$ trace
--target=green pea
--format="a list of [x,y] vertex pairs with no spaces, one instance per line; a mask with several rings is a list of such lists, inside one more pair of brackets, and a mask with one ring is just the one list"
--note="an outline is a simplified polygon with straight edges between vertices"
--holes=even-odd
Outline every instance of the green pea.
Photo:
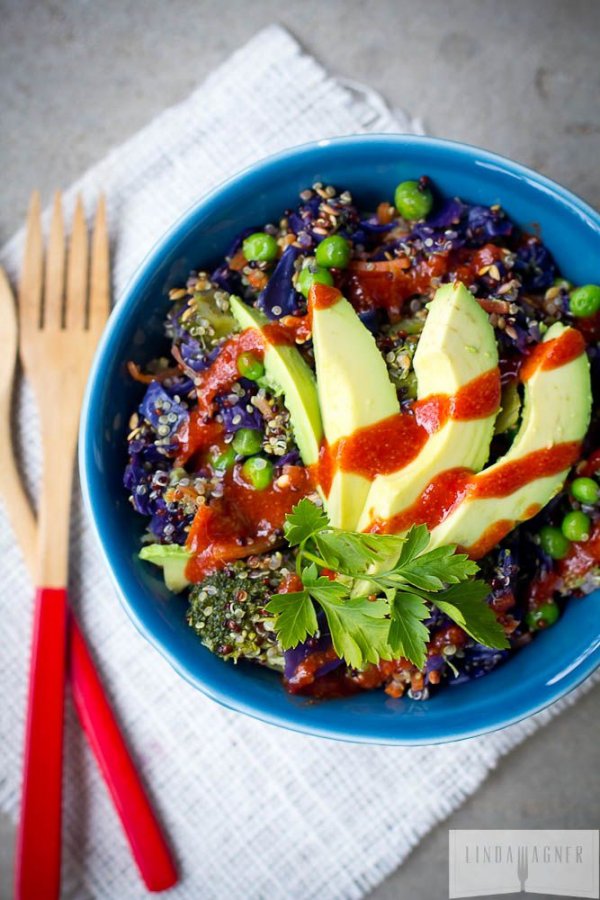
[[339,235],[331,235],[323,240],[317,247],[315,252],[315,256],[317,264],[325,268],[346,268],[350,260],[351,253],[351,249],[348,241]]
[[425,186],[416,181],[406,181],[399,184],[396,188],[394,202],[396,208],[403,218],[412,221],[421,219],[428,215],[433,206],[433,197],[431,191]]
[[231,445],[228,445],[221,453],[214,458],[212,464],[214,469],[219,470],[225,470],[229,469],[234,465],[236,457],[235,451]]
[[559,607],[553,600],[543,604],[535,609],[528,612],[526,616],[526,623],[530,630],[534,631],[551,626],[556,622],[559,616]]
[[591,525],[590,517],[581,511],[573,511],[566,514],[563,519],[561,526],[562,533],[568,539],[572,541],[587,541],[590,535]]
[[243,463],[242,470],[242,475],[258,491],[268,488],[273,479],[273,466],[271,462],[263,457],[257,456],[252,456]]
[[554,559],[561,559],[565,557],[569,551],[570,547],[570,542],[558,527],[546,526],[540,530],[540,544],[544,552]]
[[244,257],[250,261],[272,261],[277,258],[278,252],[278,245],[276,240],[273,236],[263,232],[256,232],[244,239],[242,247]]
[[327,268],[319,266],[314,267],[304,266],[298,275],[296,282],[296,289],[307,298],[309,291],[313,284],[317,283],[330,286],[333,285],[333,277]]
[[589,505],[596,503],[600,495],[600,488],[595,480],[588,477],[578,477],[571,483],[571,493],[576,501]]
[[242,352],[237,359],[237,368],[240,375],[254,381],[258,381],[265,373],[265,367],[260,359],[250,352]]
[[232,442],[232,445],[236,453],[243,456],[252,456],[260,450],[262,445],[262,435],[260,431],[254,429],[242,428],[236,432]]
[[578,317],[590,317],[597,313],[600,309],[600,286],[592,284],[588,284],[577,288],[571,292],[569,300],[569,307],[572,315]]

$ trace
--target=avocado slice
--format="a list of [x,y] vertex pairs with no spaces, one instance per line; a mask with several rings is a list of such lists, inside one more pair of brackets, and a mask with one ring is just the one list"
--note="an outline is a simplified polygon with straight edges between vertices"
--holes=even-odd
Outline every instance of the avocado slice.
[[[314,375],[296,347],[283,343],[271,343],[267,338],[264,353],[265,379],[272,389],[284,393],[285,405],[289,411],[295,438],[304,464],[308,466],[317,463],[323,432],[316,385]],[[260,331],[271,322],[263,313],[249,306],[236,296],[230,296],[230,308],[236,322],[242,330],[253,328]]]
[[[477,488],[485,479],[489,483],[510,464],[525,460],[536,451],[551,451],[556,445],[582,441],[589,425],[592,402],[589,360],[582,346],[581,353],[562,365],[552,368],[538,367],[526,381],[522,423],[509,451],[494,464],[472,478],[473,490],[468,489],[463,499],[439,526],[432,529],[430,548],[455,542],[477,558],[481,557],[515,526],[531,517],[548,503],[561,489],[571,464],[558,473],[534,479],[504,496],[477,496]],[[574,330],[559,323],[554,323],[544,336],[544,344]]]
[[[330,448],[359,429],[372,425],[399,412],[399,404],[395,388],[390,381],[385,363],[372,335],[363,324],[351,304],[336,289],[317,284],[312,287],[309,297],[312,313],[312,329],[318,392],[326,440]],[[325,502],[332,526],[355,531],[371,483],[367,478],[356,473],[334,469],[330,490]]]
[[170,590],[177,593],[185,589],[190,583],[185,576],[186,565],[192,555],[184,546],[173,544],[155,544],[144,545],[139,553],[139,558],[162,568],[166,587]]
[[[431,396],[454,394],[470,382],[498,366],[498,356],[494,332],[487,316],[470,292],[460,283],[451,283],[439,288],[430,304],[428,314],[413,362],[417,380],[417,399],[422,400]],[[377,476],[372,485],[359,521],[358,530],[367,530],[375,520],[387,521],[409,510],[435,476],[445,470],[459,467],[479,470],[487,461],[497,410],[484,418],[465,420],[449,418],[439,430],[431,434],[418,456],[406,466],[394,473]],[[498,371],[498,395],[500,387],[500,376]]]

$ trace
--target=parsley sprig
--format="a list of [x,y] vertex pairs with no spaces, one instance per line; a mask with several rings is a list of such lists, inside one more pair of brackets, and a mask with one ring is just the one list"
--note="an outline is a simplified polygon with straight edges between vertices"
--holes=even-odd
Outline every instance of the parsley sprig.
[[480,567],[452,544],[427,551],[430,539],[425,525],[413,527],[405,536],[355,533],[331,527],[326,512],[305,497],[287,517],[284,529],[288,544],[299,547],[295,564],[303,590],[273,596],[265,608],[273,614],[276,632],[283,649],[291,649],[319,631],[315,604],[322,610],[326,618],[335,652],[352,667],[359,669],[370,663],[403,657],[422,669],[426,660],[429,631],[425,623],[431,614],[431,605],[437,607],[479,643],[500,649],[510,646],[503,630],[485,599],[489,593],[489,586],[477,576]]

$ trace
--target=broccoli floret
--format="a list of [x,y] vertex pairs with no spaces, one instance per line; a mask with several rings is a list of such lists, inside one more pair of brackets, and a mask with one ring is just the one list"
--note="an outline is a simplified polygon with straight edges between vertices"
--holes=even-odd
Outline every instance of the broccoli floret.
[[279,552],[230,564],[222,570],[210,575],[190,590],[187,618],[189,624],[209,650],[225,660],[249,659],[277,670],[283,670],[283,651],[277,641],[273,626],[273,620],[264,608],[271,596],[277,592],[286,569],[281,568],[282,556]]

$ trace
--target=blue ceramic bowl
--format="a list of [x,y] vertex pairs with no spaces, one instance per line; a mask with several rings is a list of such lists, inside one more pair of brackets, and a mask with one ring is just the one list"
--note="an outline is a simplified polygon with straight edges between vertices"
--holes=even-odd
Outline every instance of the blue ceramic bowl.
[[106,560],[123,603],[136,626],[186,680],[223,705],[271,723],[312,734],[353,741],[396,744],[442,743],[494,730],[527,717],[560,698],[586,678],[600,661],[600,604],[597,597],[571,601],[559,623],[485,678],[444,690],[425,703],[390,699],[381,690],[320,704],[286,694],[277,675],[255,665],[224,663],[205,649],[185,622],[186,600],[168,594],[157,569],[136,559],[145,522],[132,511],[122,486],[128,417],[139,402],[143,389],[126,374],[125,363],[131,358],[142,364],[166,346],[161,332],[170,288],[183,282],[190,268],[208,268],[220,260],[232,238],[244,227],[278,219],[282,210],[295,205],[299,191],[317,181],[348,187],[361,207],[372,208],[383,198],[391,198],[397,182],[427,173],[443,193],[481,204],[501,203],[511,217],[524,228],[538,228],[566,277],[576,283],[600,282],[600,216],[565,189],[515,163],[475,148],[435,139],[387,135],[344,138],[296,148],[254,165],[201,200],[176,224],[146,259],[111,317],[97,353],[85,398],[80,437],[80,466],[85,497]]

